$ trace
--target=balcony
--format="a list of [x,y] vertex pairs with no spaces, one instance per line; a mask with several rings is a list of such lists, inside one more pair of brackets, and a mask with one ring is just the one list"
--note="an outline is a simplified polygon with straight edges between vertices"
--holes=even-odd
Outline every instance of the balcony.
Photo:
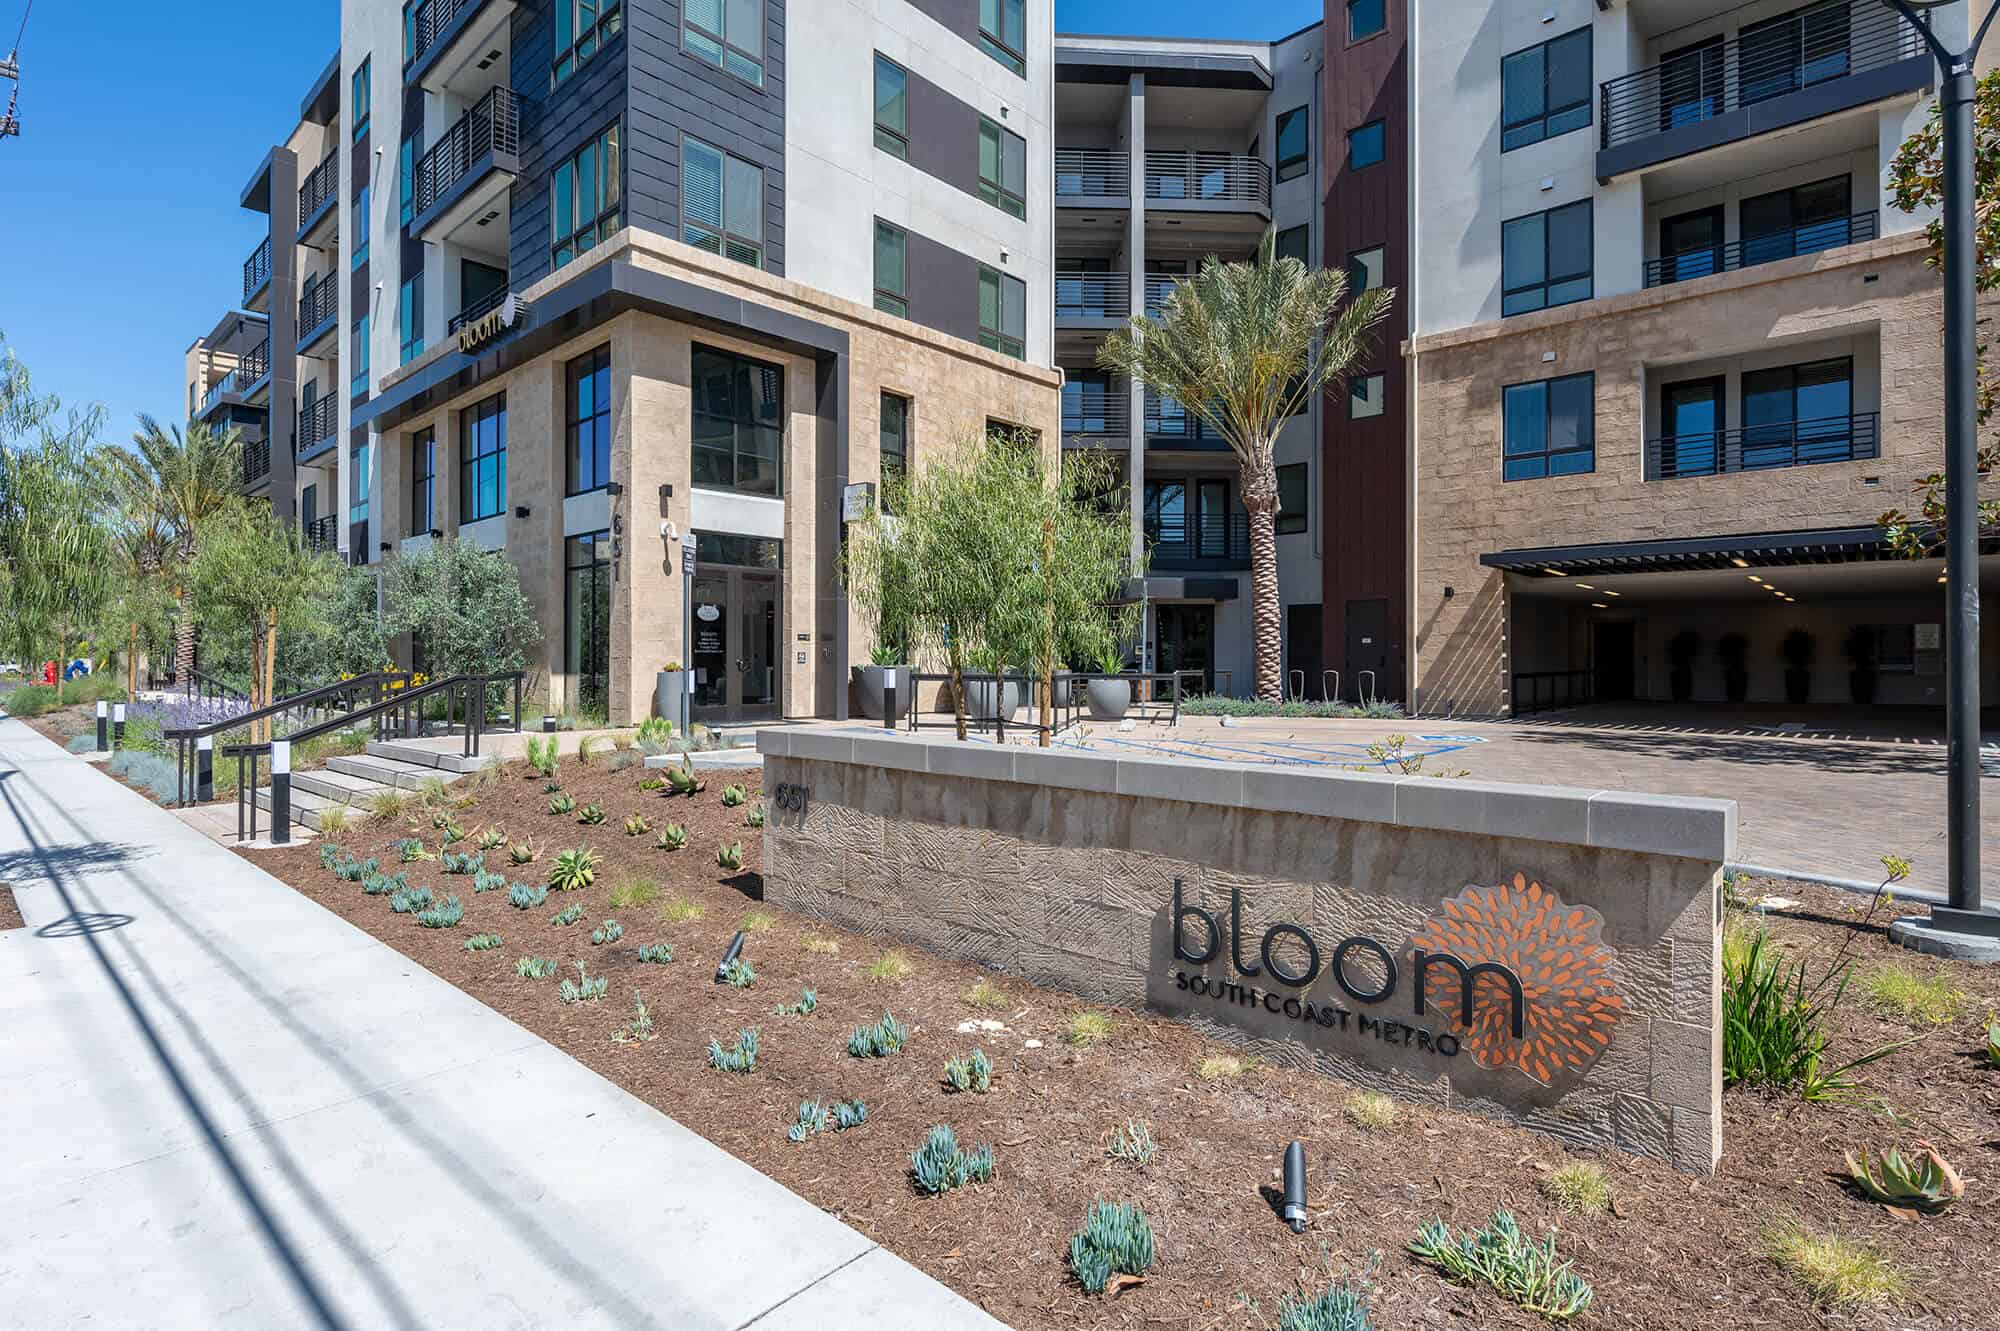
[[1254,215],[1267,222],[1270,216],[1271,173],[1262,159],[1225,153],[1185,150],[1160,150],[1146,153],[1145,197],[1148,209]]
[[496,213],[505,216],[510,188],[519,171],[521,100],[509,87],[497,86],[488,91],[426,151],[414,169],[412,237],[431,243],[450,241],[471,246],[483,252],[507,252],[507,228],[503,225],[496,236],[482,240],[474,230]]
[[296,452],[299,460],[304,461],[322,451],[332,443],[337,430],[337,401],[332,395],[318,399],[296,414]]
[[1674,435],[1648,439],[1645,446],[1646,480],[1667,480],[1878,458],[1879,454],[1878,413],[1869,413],[1762,424],[1706,433]]
[[318,246],[328,231],[332,229],[338,202],[338,152],[331,152],[306,176],[297,193],[299,202],[297,244]]
[[1145,430],[1148,448],[1176,451],[1231,451],[1228,442],[1208,427],[1201,418],[1170,398],[1148,391],[1145,400]]
[[297,308],[298,353],[304,355],[333,332],[338,319],[338,281],[331,275],[306,288]]
[[241,458],[241,474],[243,487],[247,490],[267,481],[271,470],[271,450],[268,438],[253,441],[247,440],[243,443]]
[[1130,316],[1131,302],[1130,278],[1126,272],[1085,272],[1063,271],[1057,273],[1055,283],[1056,319],[1059,327],[1101,327],[1122,325]]
[[1130,155],[1124,151],[1068,148],[1055,149],[1055,195],[1059,207],[1083,207],[1130,206]]
[[1600,180],[1929,87],[1932,60],[1898,13],[1876,0],[1831,0],[1823,4],[1743,28],[1735,37],[1714,39],[1677,52],[1660,64],[1600,84],[1600,144],[1595,167]]
[[1159,318],[1163,312],[1168,298],[1175,287],[1188,279],[1186,274],[1150,274],[1145,275],[1145,312],[1148,317]]
[[337,549],[337,520],[332,514],[308,520],[303,526],[303,539],[307,550],[316,553],[331,553]]
[[243,308],[263,313],[267,307],[271,272],[272,250],[268,235],[243,263]]
[[499,308],[506,300],[511,291],[503,285],[489,294],[476,300],[468,305],[448,321],[448,335],[455,336],[461,327],[477,320]]
[[1878,227],[1876,213],[1863,213],[1741,239],[1719,246],[1705,247],[1645,261],[1644,284],[1648,288],[1676,283],[1875,239]]
[[250,381],[242,377],[240,364],[238,369],[229,372],[211,386],[203,395],[196,414],[198,418],[205,420],[219,408],[239,404],[245,400],[245,389]]
[[237,368],[236,374],[243,387],[245,397],[255,398],[269,376],[271,368],[269,336],[245,354]]
[[510,68],[509,53],[511,16],[516,5],[510,0],[410,0],[405,6],[404,85],[419,86],[434,94],[448,91],[466,100],[494,84],[507,82]]
[[1098,447],[1108,445],[1123,446],[1130,440],[1130,396],[1123,385],[1073,381],[1066,387],[1062,401],[1062,438],[1065,447]]
[[1145,535],[1151,554],[1149,569],[1156,573],[1215,572],[1246,571],[1250,565],[1249,515],[1239,508],[1218,519],[1213,516],[1193,521],[1185,514],[1179,516],[1150,514],[1145,518]]

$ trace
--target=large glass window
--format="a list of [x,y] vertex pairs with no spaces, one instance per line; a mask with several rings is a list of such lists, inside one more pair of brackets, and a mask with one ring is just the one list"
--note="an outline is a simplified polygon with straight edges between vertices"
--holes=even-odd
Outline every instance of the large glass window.
[[1279,182],[1305,174],[1309,167],[1309,145],[1310,133],[1307,107],[1301,106],[1282,113],[1276,119],[1276,177]]
[[894,512],[893,496],[907,480],[910,436],[910,399],[885,392],[881,395],[880,450],[880,503],[883,512]]
[[567,494],[576,495],[604,488],[610,481],[612,429],[610,394],[610,358],[608,346],[569,362],[566,369],[567,471]]
[[1276,472],[1279,500],[1279,510],[1275,520],[1275,529],[1278,534],[1298,534],[1308,531],[1310,509],[1308,464],[1302,462],[1277,466]]
[[684,240],[693,246],[754,266],[761,266],[763,234],[763,174],[761,168],[690,137],[683,142],[683,184]]
[[576,692],[577,711],[583,716],[600,717],[607,715],[610,648],[610,532],[599,531],[567,538],[565,542],[565,600],[564,667]]
[[1378,246],[1351,253],[1348,259],[1348,293],[1351,297],[1367,290],[1382,287],[1385,283],[1386,264],[1384,247]]
[[692,353],[693,427],[692,467],[694,485],[776,497],[780,496],[784,417],[783,368],[710,348],[696,347]]
[[1355,42],[1385,30],[1386,25],[1386,0],[1347,0],[1348,42]]
[[1817,3],[1743,27],[1740,34],[1738,60],[1742,103],[1746,106],[1850,73],[1850,5],[1843,3]]
[[1747,267],[1847,244],[1851,237],[1851,177],[1843,175],[1743,199],[1739,214],[1743,266]]
[[369,124],[372,99],[372,59],[365,59],[352,75],[350,112],[353,119],[353,136],[357,141],[366,132]]
[[874,56],[874,140],[877,147],[899,158],[908,158],[908,73],[899,65],[878,53]]
[[1742,468],[1748,470],[1845,460],[1854,456],[1852,362],[1844,357],[1741,374],[1742,415]]
[[1384,121],[1375,120],[1347,132],[1348,149],[1347,163],[1349,170],[1357,170],[1378,164],[1384,160],[1386,145]]
[[407,364],[423,354],[425,349],[423,285],[423,275],[420,271],[403,283],[399,295],[399,320],[400,364]]
[[352,352],[350,360],[355,367],[351,382],[351,395],[357,397],[364,395],[369,389],[369,360],[370,318],[364,314],[355,325],[352,334]]
[[980,264],[978,268],[979,338],[980,345],[1017,358],[1025,357],[1025,314],[1026,286],[1021,280]]
[[982,116],[979,121],[979,192],[981,198],[1017,218],[1025,218],[1026,196],[1025,140]]
[[1310,228],[1306,224],[1278,231],[1275,242],[1275,255],[1279,258],[1295,258],[1309,268],[1313,266],[1310,257]]
[[907,233],[901,228],[876,218],[874,267],[875,305],[878,310],[902,317],[908,317],[907,264]]
[[[349,524],[366,523],[369,519],[372,484],[371,466],[372,450],[367,443],[351,445],[349,453]],[[372,563],[372,553],[364,549],[355,549],[350,552],[356,563]]]
[[1386,408],[1385,376],[1381,373],[1371,373],[1353,376],[1349,382],[1349,405],[1348,414],[1350,419],[1367,419],[1382,416]]
[[1504,222],[1502,230],[1503,270],[1503,317],[1590,299],[1593,292],[1592,201],[1587,200]]
[[607,239],[619,228],[622,191],[620,128],[615,122],[568,160],[561,163],[552,175],[551,204],[554,267],[560,267]]
[[356,193],[352,208],[352,268],[361,269],[369,260],[370,244],[370,188],[363,184]]
[[410,517],[409,534],[413,536],[426,534],[438,528],[436,508],[436,474],[437,456],[435,428],[428,427],[410,436]]
[[1502,152],[1512,150],[1590,125],[1592,114],[1592,29],[1586,27],[1504,57],[1502,66],[1503,96]]
[[619,31],[622,24],[621,0],[555,0],[554,83],[561,84]]
[[764,0],[685,0],[683,7],[683,46],[686,51],[761,88],[764,82],[763,47],[764,25]]
[[411,223],[414,213],[414,184],[416,163],[422,156],[422,128],[419,124],[402,142],[399,152],[399,215],[401,224],[406,227]]
[[979,45],[988,55],[1016,74],[1026,76],[1025,0],[979,0]]
[[1588,473],[1594,471],[1594,374],[1587,373],[1505,387],[1503,395],[1503,479],[1514,480]]
[[500,515],[506,507],[506,414],[505,395],[501,394],[460,412],[460,522],[472,522]]

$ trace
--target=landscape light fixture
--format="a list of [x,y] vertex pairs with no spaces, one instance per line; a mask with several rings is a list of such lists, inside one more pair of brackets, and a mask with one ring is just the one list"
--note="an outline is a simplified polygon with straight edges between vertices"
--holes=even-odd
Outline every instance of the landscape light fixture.
[[1293,1233],[1304,1233],[1307,1227],[1305,1162],[1302,1143],[1294,1140],[1286,1148],[1283,1172],[1284,1193],[1283,1206],[1283,1217]]
[[716,983],[724,983],[730,965],[738,959],[746,937],[745,930],[737,931],[717,967],[715,978]]

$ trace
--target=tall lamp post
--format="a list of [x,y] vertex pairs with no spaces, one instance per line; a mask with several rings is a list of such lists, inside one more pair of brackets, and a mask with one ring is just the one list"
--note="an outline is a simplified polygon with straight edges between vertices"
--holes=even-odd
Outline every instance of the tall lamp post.
[[1943,171],[1943,236],[1946,498],[1948,749],[1948,906],[1934,907],[1930,916],[1898,920],[1891,934],[1919,950],[2000,958],[2000,917],[1981,911],[1978,455],[1976,424],[1974,101],[1976,53],[2000,9],[2000,0],[1992,2],[1963,53],[1952,53],[1934,35],[1926,15],[1956,0],[1883,0],[1900,13],[1926,44],[1939,65]]

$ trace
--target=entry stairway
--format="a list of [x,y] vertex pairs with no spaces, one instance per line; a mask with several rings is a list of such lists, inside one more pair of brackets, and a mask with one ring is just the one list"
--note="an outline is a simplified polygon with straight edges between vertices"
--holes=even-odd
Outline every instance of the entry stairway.
[[[498,761],[493,755],[466,757],[460,753],[461,739],[456,735],[369,742],[361,755],[329,757],[322,769],[292,772],[290,786],[291,820],[319,831],[324,810],[337,807],[364,814],[370,811],[377,796],[389,791],[418,792],[434,781],[449,786]],[[267,812],[271,809],[271,788],[266,784],[254,792],[258,807]]]

